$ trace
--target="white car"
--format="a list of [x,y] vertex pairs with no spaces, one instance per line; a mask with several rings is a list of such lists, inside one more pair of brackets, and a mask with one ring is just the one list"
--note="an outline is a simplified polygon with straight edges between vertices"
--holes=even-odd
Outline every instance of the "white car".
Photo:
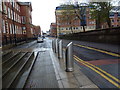
[[43,42],[43,38],[39,37],[37,39],[38,44],[39,42]]

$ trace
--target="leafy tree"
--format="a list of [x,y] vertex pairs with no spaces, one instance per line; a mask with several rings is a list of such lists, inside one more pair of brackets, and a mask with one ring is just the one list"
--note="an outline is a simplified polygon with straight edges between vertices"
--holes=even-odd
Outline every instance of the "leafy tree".
[[90,9],[91,8],[90,12],[93,19],[96,19],[96,29],[97,29],[101,28],[101,24],[107,22],[109,28],[110,26],[111,28],[111,22],[109,17],[110,11],[112,8],[112,6],[110,2],[92,2],[90,3],[89,4]]

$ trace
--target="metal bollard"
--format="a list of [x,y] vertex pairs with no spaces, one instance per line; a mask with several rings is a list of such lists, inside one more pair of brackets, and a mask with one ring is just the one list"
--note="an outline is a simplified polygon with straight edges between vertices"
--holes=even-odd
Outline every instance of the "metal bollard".
[[73,43],[71,42],[67,45],[65,54],[66,62],[66,71],[69,72],[73,71],[74,70],[73,67],[74,63],[73,58]]
[[58,46],[58,58],[62,58],[63,56],[62,44],[62,40],[60,40]]
[[55,53],[58,53],[58,39],[56,39],[55,42]]
[[55,49],[56,48],[55,45],[55,40],[56,39],[52,40],[52,48],[54,52],[56,52]]

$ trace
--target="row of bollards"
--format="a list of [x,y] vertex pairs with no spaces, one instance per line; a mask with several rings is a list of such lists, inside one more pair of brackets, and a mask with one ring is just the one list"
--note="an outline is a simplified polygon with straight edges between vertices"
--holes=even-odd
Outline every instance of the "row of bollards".
[[[71,41],[66,47],[65,54],[66,68],[67,73],[68,72],[73,71],[73,67],[74,63],[73,58],[73,44]],[[52,48],[55,53],[57,53],[59,59],[62,59],[63,57],[63,53],[62,40],[59,41],[58,39],[54,39],[52,42]]]

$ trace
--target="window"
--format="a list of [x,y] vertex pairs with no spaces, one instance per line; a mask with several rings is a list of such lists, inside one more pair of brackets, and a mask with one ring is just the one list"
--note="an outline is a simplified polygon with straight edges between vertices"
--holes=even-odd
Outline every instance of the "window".
[[0,11],[2,11],[2,2],[0,0]]
[[9,24],[10,26],[10,34],[12,34],[12,28],[11,24]]
[[12,29],[14,35],[14,24],[12,24]]
[[8,8],[8,18],[11,18],[11,15],[10,8]]
[[25,30],[26,28],[27,27],[22,27],[22,30]]
[[11,9],[11,18],[13,21],[13,11]]
[[6,33],[5,28],[5,22],[6,21],[2,20],[2,27],[3,33]]
[[6,15],[7,13],[7,8],[5,4],[3,2],[3,11]]
[[22,16],[22,24],[25,24],[26,18],[25,16]]

